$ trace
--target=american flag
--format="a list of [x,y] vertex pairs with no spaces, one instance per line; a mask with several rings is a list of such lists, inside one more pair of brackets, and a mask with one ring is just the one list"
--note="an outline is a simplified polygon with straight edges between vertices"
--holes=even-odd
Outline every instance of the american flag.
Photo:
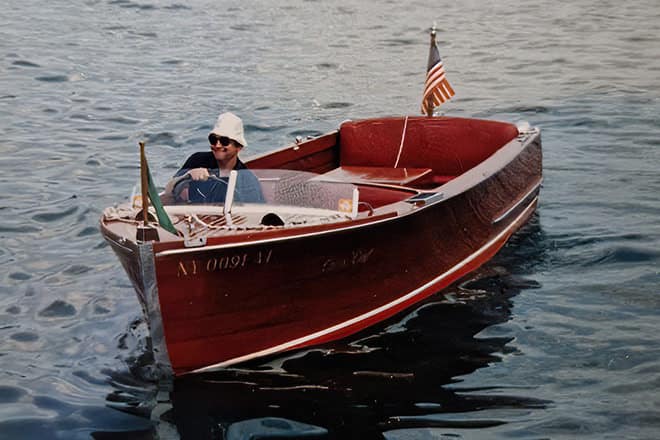
[[451,98],[455,93],[446,78],[444,69],[435,38],[436,34],[435,27],[431,31],[431,45],[429,55],[426,79],[421,108],[423,114],[432,116],[434,108],[440,105]]

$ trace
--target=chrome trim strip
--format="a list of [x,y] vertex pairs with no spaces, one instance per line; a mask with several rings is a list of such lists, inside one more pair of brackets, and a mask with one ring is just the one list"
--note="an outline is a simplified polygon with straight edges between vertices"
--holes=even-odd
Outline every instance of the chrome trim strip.
[[131,254],[134,254],[134,250],[124,245],[119,243],[119,241],[105,237],[108,242],[109,242],[111,246],[114,245]]
[[475,259],[512,230],[517,223],[532,209],[538,197],[535,197],[525,209],[502,231],[478,250],[457,264],[447,271],[421,286],[405,295],[389,303],[346,321],[328,328],[283,344],[246,355],[235,358],[191,371],[190,373],[199,373],[206,372],[225,367],[234,364],[280,352],[321,337],[369,318],[375,315],[413,298],[443,279],[454,273]]
[[168,353],[159,298],[155,267],[155,261],[153,251],[153,244],[150,242],[142,245],[138,248],[143,286],[145,299],[145,304],[149,330],[152,341],[152,351],[154,359],[159,367],[166,375],[171,375],[172,369]]
[[522,197],[510,208],[505,212],[492,221],[491,224],[495,224],[499,222],[505,218],[513,211],[524,202],[527,198],[541,187],[542,183],[542,179],[540,179],[538,183],[529,191]]
[[415,196],[403,201],[410,203],[414,203],[413,204],[422,202],[426,205],[435,203],[444,199],[444,195],[443,192],[423,192]]

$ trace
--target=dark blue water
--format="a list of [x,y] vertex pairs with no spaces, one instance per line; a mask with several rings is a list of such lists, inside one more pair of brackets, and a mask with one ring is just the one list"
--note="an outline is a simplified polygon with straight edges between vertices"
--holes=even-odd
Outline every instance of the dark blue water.
[[[660,5],[654,0],[623,2],[577,0],[567,4],[542,0],[520,2],[342,1],[218,2],[141,0],[22,2],[9,0],[0,16],[0,439],[159,438],[249,438],[258,434],[370,439],[605,439],[654,439],[660,437],[660,198]],[[440,109],[444,114],[530,122],[543,130],[545,182],[537,215],[493,261],[468,280],[392,321],[348,340],[239,369],[164,384],[152,381],[146,334],[132,286],[97,230],[102,209],[128,197],[138,174],[137,141],[146,139],[151,168],[165,178],[192,152],[206,148],[205,136],[219,112],[234,111],[245,119],[249,145],[243,156],[271,150],[302,136],[334,130],[343,119],[417,113],[424,79],[429,27],[435,19],[439,28],[440,50],[457,97]]]

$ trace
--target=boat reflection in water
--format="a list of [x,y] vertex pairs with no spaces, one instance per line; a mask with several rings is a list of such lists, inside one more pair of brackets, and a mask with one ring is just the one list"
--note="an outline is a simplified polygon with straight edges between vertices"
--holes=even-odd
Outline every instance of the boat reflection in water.
[[[536,282],[506,273],[506,267],[515,267],[518,273],[530,273],[523,260],[535,265],[542,259],[537,218],[533,218],[525,229],[513,237],[515,245],[502,251],[490,264],[479,270],[471,280],[459,286],[455,285],[430,298],[408,313],[353,337],[314,349],[243,366],[239,369],[226,369],[211,373],[173,378],[173,382],[160,384],[162,388],[169,388],[169,393],[162,392],[150,415],[161,437],[189,439],[287,438],[384,438],[383,433],[391,430],[432,428],[449,430],[486,428],[508,423],[505,415],[485,417],[489,410],[507,409],[512,410],[543,408],[547,402],[511,394],[511,390],[488,387],[484,389],[459,387],[460,378],[500,360],[500,355],[517,350],[510,343],[511,337],[477,336],[483,329],[510,320],[511,298],[522,290],[536,288]],[[133,365],[136,375],[149,364],[148,360]],[[522,390],[517,394],[530,394]]]

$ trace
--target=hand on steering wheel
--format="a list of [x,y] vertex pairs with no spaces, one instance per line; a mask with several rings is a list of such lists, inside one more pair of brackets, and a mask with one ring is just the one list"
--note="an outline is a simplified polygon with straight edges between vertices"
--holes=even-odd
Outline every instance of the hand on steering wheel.
[[191,169],[188,173],[188,174],[193,181],[206,181],[209,177],[210,176],[209,171],[207,168],[194,168],[196,169]]

